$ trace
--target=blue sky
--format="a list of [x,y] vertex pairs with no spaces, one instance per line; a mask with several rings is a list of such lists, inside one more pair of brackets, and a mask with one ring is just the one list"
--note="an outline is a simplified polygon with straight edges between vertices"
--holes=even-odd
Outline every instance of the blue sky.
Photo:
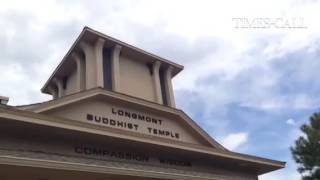
[[[114,37],[181,64],[186,68],[174,80],[174,88],[178,108],[183,109],[213,137],[228,148],[232,150],[287,162],[287,168],[259,177],[263,180],[298,180],[299,176],[289,150],[300,133],[299,128],[302,124],[307,122],[310,115],[319,110],[320,98],[320,83],[317,79],[320,66],[320,25],[318,21],[320,2],[312,0],[269,0],[261,1],[245,0],[239,1],[233,0],[217,1],[205,0],[191,1],[185,0],[165,1],[154,1],[140,0],[134,1],[118,0],[70,1],[53,0],[43,1],[31,0],[27,2],[14,0],[6,1],[0,0],[0,25],[2,32],[0,36],[0,95],[9,96],[11,105],[27,104],[47,100],[49,97],[40,93],[41,87],[67,51],[84,26],[88,26]],[[253,28],[252,22],[261,18],[271,20],[290,20],[299,18],[303,20],[303,28],[288,28],[271,25],[266,28]],[[235,19],[247,20],[246,28],[238,28]]]

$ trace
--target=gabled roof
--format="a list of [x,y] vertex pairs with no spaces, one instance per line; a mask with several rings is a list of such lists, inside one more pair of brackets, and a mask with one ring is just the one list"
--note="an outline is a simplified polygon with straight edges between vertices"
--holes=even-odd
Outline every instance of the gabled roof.
[[162,113],[180,117],[179,119],[183,120],[183,122],[203,140],[209,146],[225,151],[226,149],[216,141],[201,128],[185,113],[181,110],[165,106],[142,99],[134,97],[124,94],[118,92],[108,91],[98,87],[99,88],[95,88],[77,93],[46,102],[32,105],[28,107],[29,106],[16,107],[23,110],[31,111],[37,113],[44,113],[69,105],[85,100],[87,101],[94,98],[98,98],[107,101],[105,102],[111,101],[115,101],[119,102],[128,103],[132,105],[139,106],[147,109],[152,112],[157,111]]
[[97,31],[88,27],[84,27],[82,31],[64,57],[60,63],[46,82],[44,86],[42,87],[41,92],[49,94],[48,87],[52,80],[56,77],[62,77],[71,70],[68,70],[72,64],[72,60],[71,56],[73,52],[80,52],[80,48],[79,46],[80,42],[85,41],[85,42],[93,44],[98,38],[102,38],[106,41],[105,46],[110,47],[117,45],[121,45],[121,53],[124,54],[130,55],[130,57],[139,57],[135,59],[147,62],[152,62],[159,61],[163,64],[167,66],[169,65],[173,67],[173,76],[179,73],[184,68],[183,66],[166,59],[145,51],[132,45],[126,43],[114,38]]

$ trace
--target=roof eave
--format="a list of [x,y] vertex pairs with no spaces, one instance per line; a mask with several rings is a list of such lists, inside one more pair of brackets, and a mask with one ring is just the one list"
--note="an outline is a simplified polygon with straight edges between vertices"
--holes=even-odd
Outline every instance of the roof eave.
[[130,49],[132,49],[142,54],[144,54],[158,60],[163,62],[172,66],[176,69],[176,73],[174,75],[178,74],[178,73],[184,69],[184,66],[181,65],[169,60],[156,55],[152,53],[146,51],[135,46],[129,44],[117,39],[102,33],[91,28],[86,26],[85,28],[84,26],[84,30],[86,30],[99,36],[103,38],[111,41],[122,46],[126,47]]

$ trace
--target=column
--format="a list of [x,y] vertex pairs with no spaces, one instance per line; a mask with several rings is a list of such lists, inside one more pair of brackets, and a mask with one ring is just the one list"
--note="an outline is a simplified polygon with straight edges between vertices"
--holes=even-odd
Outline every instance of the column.
[[103,88],[104,86],[103,65],[103,49],[105,41],[104,39],[99,38],[96,43],[94,49],[95,53],[96,63],[97,82],[97,86]]
[[58,96],[57,91],[56,89],[51,86],[49,86],[48,89],[51,94],[53,98],[53,99],[57,99]]
[[86,67],[85,65],[86,75],[86,89],[90,89],[96,87],[96,64],[94,51],[92,46],[84,42],[82,42],[81,41],[80,46],[84,52],[85,56],[85,61]]
[[76,71],[77,75],[76,73],[77,81],[76,79],[77,83],[77,92],[79,92],[85,90],[86,84],[85,85],[86,80],[85,65],[85,64],[84,60],[79,57],[75,52],[74,54],[73,52],[72,57],[76,64]]
[[175,102],[173,90],[172,83],[172,74],[173,68],[174,67],[170,66],[165,70],[164,74],[165,82],[165,86],[167,98],[168,106],[173,107],[175,107]]
[[57,95],[58,93],[58,98],[61,98],[64,94],[63,83],[61,79],[55,78],[54,77],[53,82],[56,84],[58,92]]
[[112,54],[112,63],[111,61],[112,67],[111,66],[112,76],[112,87],[113,91],[115,91],[119,92],[120,90],[120,69],[119,65],[120,55],[121,47],[120,45],[116,45],[113,49]]
[[160,61],[157,61],[153,63],[153,79],[155,91],[155,102],[161,104],[163,104],[161,89],[159,73],[160,73],[159,70],[161,65]]

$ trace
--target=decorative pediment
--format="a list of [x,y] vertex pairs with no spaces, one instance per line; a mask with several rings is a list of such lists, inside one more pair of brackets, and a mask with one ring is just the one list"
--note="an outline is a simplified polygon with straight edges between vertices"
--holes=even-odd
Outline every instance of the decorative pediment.
[[148,102],[141,99],[139,101],[142,103],[131,103],[132,97],[115,93],[98,88],[94,90],[80,93],[68,98],[62,98],[50,104],[41,104],[37,107],[33,107],[32,111],[52,116],[75,120],[104,127],[118,129],[144,135],[188,143],[208,146],[223,149],[223,147],[221,146],[212,139],[187,116],[182,111]]

